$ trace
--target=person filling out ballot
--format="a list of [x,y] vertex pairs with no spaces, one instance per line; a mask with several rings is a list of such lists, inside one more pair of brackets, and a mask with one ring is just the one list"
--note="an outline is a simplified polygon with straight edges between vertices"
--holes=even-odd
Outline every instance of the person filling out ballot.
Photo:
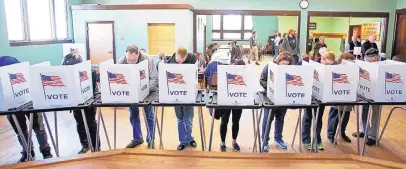
[[[185,149],[187,145],[192,146],[190,147],[197,148],[197,144],[192,135],[193,122],[194,112],[194,107],[192,106],[175,106],[174,108],[177,119],[178,127],[179,144],[177,148],[178,151],[181,151]],[[172,57],[168,60],[168,64],[195,64],[197,60],[196,59],[195,55],[191,53],[188,53],[187,49],[183,47],[179,47]]]
[[[327,135],[329,140],[333,145],[336,133],[337,126],[339,122],[338,115],[338,113],[340,113],[342,118],[343,118],[342,125],[339,132],[341,132],[341,138],[345,141],[351,144],[351,140],[345,133],[346,128],[350,117],[350,113],[353,107],[354,106],[332,106],[330,109],[329,113],[328,122],[328,126]],[[355,56],[350,53],[342,53],[338,61],[341,65],[342,64],[342,60],[353,61],[355,60]]]
[[[313,116],[311,108],[306,108],[305,111],[302,121],[302,142],[306,148],[310,150],[312,149],[310,132],[311,130],[312,120]],[[322,150],[324,150],[324,145],[322,144],[321,135],[322,123],[322,119],[324,112],[325,106],[319,106],[319,108],[315,108],[314,110],[316,117],[318,113],[318,119],[316,123],[316,135],[317,149]],[[328,50],[322,53],[321,54],[321,58],[320,60],[321,64],[328,65],[336,65],[339,63],[335,61],[335,55],[333,51]]]
[[[287,149],[287,146],[283,140],[282,131],[283,133],[284,120],[287,110],[288,109],[272,109],[271,112],[268,108],[264,110],[264,115],[262,125],[262,131],[263,149],[264,153],[269,151],[269,147],[268,142],[270,140],[269,136],[270,130],[271,127],[268,128],[268,131],[266,131],[267,127],[267,124],[269,116],[271,121],[269,126],[271,126],[273,120],[275,119],[274,141],[277,146],[283,149]],[[279,65],[292,65],[294,60],[290,52],[281,52],[274,60],[275,63]],[[268,65],[266,65],[263,70],[261,74],[260,80],[260,84],[265,90],[267,89],[268,71]],[[266,136],[265,135],[264,137],[265,133],[269,133]]]
[[[376,145],[377,130],[379,119],[379,112],[380,106],[378,105],[372,105],[372,118],[371,123],[368,123],[369,127],[368,126],[368,131],[365,131],[365,127],[367,123],[368,114],[370,106],[370,105],[366,105],[362,106],[361,121],[361,127],[360,125],[361,131],[353,133],[352,136],[357,137],[363,138],[366,134],[368,138],[366,143],[369,147],[370,146]],[[368,49],[365,53],[364,60],[367,62],[377,62],[381,60],[378,49],[372,48]]]
[[[153,60],[141,52],[136,45],[129,45],[126,49],[126,55],[120,58],[117,63],[120,64],[137,64],[145,60],[148,60],[149,84],[149,89],[150,93],[158,91],[158,76],[155,65]],[[129,107],[130,117],[130,121],[133,128],[133,138],[130,143],[125,148],[134,148],[144,143],[141,127],[139,111],[139,107],[133,106]],[[146,139],[148,144],[148,148],[152,148],[152,139],[154,135],[154,111],[152,106],[148,106],[143,108],[146,116],[147,121],[148,133]]]
[[[45,129],[45,126],[43,122],[43,114],[41,113],[34,113],[33,116],[33,129],[36,135],[39,146],[40,151],[43,155],[43,159],[48,159],[53,157],[50,146],[49,146],[47,138],[47,133]],[[7,119],[11,125],[14,131],[17,135],[18,141],[23,149],[21,153],[22,157],[19,159],[18,163],[20,163],[28,161],[27,147],[24,146],[22,138],[18,134],[17,126],[14,122],[12,115],[7,115]],[[30,113],[28,113],[24,114],[20,113],[15,114],[15,115],[18,122],[22,131],[22,133],[26,141],[28,141],[28,133],[29,133],[27,123],[27,117],[29,120]],[[0,56],[0,67],[19,63],[19,62],[16,58],[9,56]],[[35,155],[32,140],[29,140],[31,143],[32,148],[31,151],[31,155],[32,159],[35,159]]]

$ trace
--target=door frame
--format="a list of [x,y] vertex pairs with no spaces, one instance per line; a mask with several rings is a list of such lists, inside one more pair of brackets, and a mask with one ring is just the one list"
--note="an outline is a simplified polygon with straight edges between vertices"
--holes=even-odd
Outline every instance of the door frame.
[[236,14],[240,14],[256,16],[297,16],[297,24],[298,28],[296,28],[297,34],[300,43],[300,37],[301,17],[301,12],[299,11],[278,10],[193,10],[193,48],[194,52],[197,52],[197,28],[196,23],[197,15],[219,15]]
[[397,9],[395,15],[395,24],[393,32],[392,50],[392,56],[396,55],[396,40],[397,28],[399,24],[399,20],[398,20],[401,14],[402,15],[406,15],[406,8],[402,8],[404,9]]
[[88,25],[91,24],[112,24],[112,28],[113,46],[113,60],[115,64],[116,62],[116,53],[115,36],[115,25],[114,21],[86,21],[85,27],[86,37],[86,42],[87,56],[87,60],[90,60],[90,54],[89,37],[89,29]]
[[[381,52],[386,53],[387,36],[388,32],[389,12],[340,12],[320,11],[308,11],[307,24],[307,36],[306,40],[310,39],[309,38],[310,33],[309,29],[310,19],[312,17],[365,17],[370,18],[372,17],[381,18],[385,19],[383,21],[384,29],[383,33],[383,37],[381,41]],[[310,46],[306,46],[306,51],[307,51],[311,50],[307,48]]]

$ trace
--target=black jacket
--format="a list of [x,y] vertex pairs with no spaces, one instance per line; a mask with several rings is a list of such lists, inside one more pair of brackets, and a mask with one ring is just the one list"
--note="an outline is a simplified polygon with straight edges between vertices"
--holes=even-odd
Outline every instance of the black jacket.
[[[197,60],[196,59],[195,55],[191,53],[188,53],[187,57],[183,64],[195,64]],[[173,64],[179,63],[176,60],[176,54],[175,52],[172,56],[166,63]]]
[[362,45],[362,54],[365,55],[365,53],[367,50],[372,48],[377,49],[379,50],[376,43],[372,43],[368,40],[366,40]]

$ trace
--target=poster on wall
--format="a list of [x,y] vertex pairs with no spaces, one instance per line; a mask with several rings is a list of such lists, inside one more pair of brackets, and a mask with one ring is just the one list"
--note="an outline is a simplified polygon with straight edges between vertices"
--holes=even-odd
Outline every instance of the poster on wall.
[[380,39],[381,29],[381,23],[379,22],[375,22],[371,23],[364,23],[362,24],[361,33],[361,39],[364,40],[368,39],[368,37],[372,35],[375,36],[377,41],[381,40]]

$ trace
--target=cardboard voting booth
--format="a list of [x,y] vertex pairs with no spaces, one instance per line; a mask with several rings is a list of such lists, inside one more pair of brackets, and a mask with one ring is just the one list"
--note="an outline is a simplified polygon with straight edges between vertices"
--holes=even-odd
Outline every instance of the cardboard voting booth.
[[255,69],[253,65],[218,65],[217,78],[218,94],[217,101],[218,105],[254,105],[254,101],[256,92],[255,90],[257,82],[252,74],[255,74]]
[[271,61],[268,65],[267,95],[270,99],[275,105],[292,105],[296,104],[303,105],[311,105],[311,92],[313,83],[312,78],[313,67],[304,65],[303,66],[289,65],[278,65]]
[[50,66],[45,63],[38,64],[30,67],[30,73],[31,87],[33,98],[33,108],[39,109],[77,106],[77,105],[85,102],[93,96],[92,77],[90,61],[86,61],[79,64],[68,66]]
[[359,66],[359,81],[358,94],[359,94],[369,99],[373,100],[377,102],[406,102],[406,80],[405,82],[406,74],[406,64],[404,63],[389,60],[380,62],[371,63],[359,60],[355,61]]
[[20,63],[2,67],[0,67],[0,111],[6,111],[10,109],[19,107],[31,101],[30,87],[29,68],[29,62],[24,62]]
[[335,65],[324,65],[314,61],[310,61],[308,64],[314,66],[313,79],[313,97],[320,101],[324,103],[329,102],[355,102],[357,97],[358,77],[358,65],[351,62],[342,61],[347,64]]
[[103,103],[138,103],[144,99],[149,93],[149,77],[148,60],[145,60],[137,64],[114,64],[104,63],[100,64],[100,73],[101,95],[101,99]]
[[159,64],[159,103],[195,103],[197,95],[197,74],[198,68],[197,64]]

